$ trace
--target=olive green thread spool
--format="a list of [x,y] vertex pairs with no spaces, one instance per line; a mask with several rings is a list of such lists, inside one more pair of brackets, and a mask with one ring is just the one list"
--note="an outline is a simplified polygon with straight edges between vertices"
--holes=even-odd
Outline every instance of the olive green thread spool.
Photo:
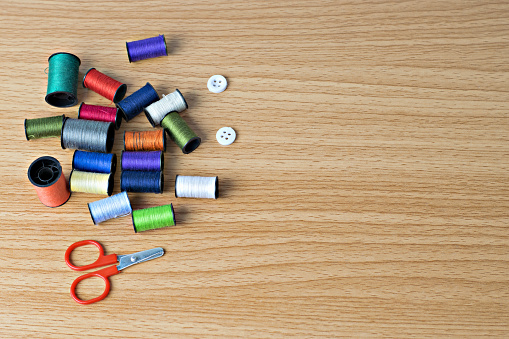
[[136,233],[139,232],[167,227],[176,225],[175,218],[174,210],[172,204],[144,209],[136,210],[135,209],[132,213],[133,228]]
[[31,119],[25,119],[24,124],[26,140],[30,140],[53,137],[60,137],[64,120],[65,120],[65,114],[60,116],[50,117]]
[[63,52],[52,54],[48,59],[49,65],[48,77],[47,94],[45,98],[46,102],[51,105],[57,107],[70,107],[76,105],[78,101],[77,98],[78,72],[81,61],[78,57],[72,54]]
[[167,114],[161,122],[161,126],[163,127],[170,137],[181,149],[184,154],[187,154],[193,151],[199,146],[201,142],[201,138],[196,135],[182,118],[177,112],[172,112]]

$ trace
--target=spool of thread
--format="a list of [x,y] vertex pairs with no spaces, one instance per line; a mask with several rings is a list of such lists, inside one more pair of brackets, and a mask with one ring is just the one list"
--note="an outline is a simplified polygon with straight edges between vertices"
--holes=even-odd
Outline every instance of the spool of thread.
[[80,105],[78,113],[78,119],[91,120],[96,121],[109,122],[114,123],[116,129],[118,130],[121,124],[122,118],[119,112],[119,109],[115,107],[111,107],[94,105],[89,105],[82,102]]
[[218,177],[183,176],[177,175],[175,182],[175,196],[178,198],[182,197],[189,198],[203,198],[218,199]]
[[60,164],[55,158],[48,156],[37,158],[29,167],[28,172],[28,177],[34,188],[42,204],[49,207],[57,207],[62,205],[67,202],[71,194]]
[[109,153],[113,146],[115,131],[114,125],[111,123],[97,121],[78,119],[73,119],[67,118],[64,122],[62,130],[61,145],[63,149],[67,148],[85,150],[89,151]]
[[124,84],[96,70],[94,67],[88,70],[83,79],[83,87],[88,88],[115,103],[116,103],[123,99],[127,90],[127,86]]
[[98,194],[106,195],[111,196],[113,190],[114,182],[113,174],[109,173],[98,173],[81,171],[77,170],[73,170],[70,175],[69,179],[69,183],[71,192],[78,192]]
[[134,230],[136,233],[148,230],[152,230],[170,226],[174,226],[176,224],[174,210],[172,204],[143,209],[137,210],[132,211],[132,218]]
[[122,171],[121,176],[120,182],[121,186],[121,191],[133,192],[148,193],[163,193],[163,172],[133,171]]
[[126,46],[129,62],[133,62],[156,57],[163,56],[168,56],[167,49],[165,39],[163,34],[158,36],[149,38],[130,42],[126,42]]
[[181,112],[188,108],[188,105],[180,91],[177,88],[176,91],[165,96],[163,94],[163,98],[155,102],[148,106],[144,110],[147,118],[153,127],[160,124],[163,119],[168,113],[173,112]]
[[163,151],[138,152],[122,151],[121,158],[121,165],[122,171],[162,171],[164,167]]
[[81,171],[89,172],[102,173],[115,173],[117,160],[116,154],[108,153],[91,152],[76,150],[73,155],[72,164],[73,169]]
[[110,197],[90,203],[88,203],[88,206],[91,217],[95,225],[110,219],[126,216],[132,213],[132,208],[128,196],[126,192],[121,192]]
[[201,138],[196,135],[181,117],[177,112],[172,112],[167,114],[161,122],[161,125],[168,134],[173,141],[179,146],[184,154],[187,154],[193,151],[199,146],[201,142]]
[[77,88],[79,67],[81,62],[78,57],[70,53],[60,52],[51,55],[48,60],[49,64],[47,92],[45,99],[48,104],[58,107],[70,107],[77,104]]
[[64,120],[65,120],[65,114],[60,116],[50,117],[31,119],[25,119],[24,124],[26,140],[45,138],[52,137],[60,137]]
[[165,135],[164,130],[160,129],[159,130],[143,131],[138,132],[136,131],[124,131],[124,150],[127,151],[166,151],[166,139]]
[[147,82],[147,84],[138,90],[117,103],[117,107],[120,109],[125,120],[128,121],[132,119],[136,116],[143,111],[144,108],[148,106],[154,102],[159,100],[159,96],[151,84]]

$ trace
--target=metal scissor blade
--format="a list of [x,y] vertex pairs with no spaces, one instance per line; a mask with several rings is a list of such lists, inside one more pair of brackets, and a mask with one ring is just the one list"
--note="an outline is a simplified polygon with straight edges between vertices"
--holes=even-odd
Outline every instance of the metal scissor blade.
[[119,271],[130,266],[146,261],[154,259],[163,256],[164,252],[163,248],[160,247],[152,249],[143,251],[127,255],[121,255],[117,256],[119,264],[117,268]]

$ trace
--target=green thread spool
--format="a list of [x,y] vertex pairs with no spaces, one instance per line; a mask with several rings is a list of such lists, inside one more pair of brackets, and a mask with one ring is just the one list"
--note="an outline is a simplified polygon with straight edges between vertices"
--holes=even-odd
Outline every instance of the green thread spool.
[[175,217],[173,208],[172,204],[143,209],[137,210],[132,211],[132,218],[134,230],[136,233],[148,230],[152,230],[175,225]]
[[164,128],[170,137],[181,149],[184,154],[187,154],[193,151],[199,146],[201,142],[201,138],[196,135],[187,124],[181,117],[177,112],[171,112],[167,114],[161,122],[161,126]]
[[65,114],[60,116],[31,119],[25,119],[24,123],[26,140],[45,138],[52,137],[60,137],[64,120],[65,120]]
[[78,74],[80,63],[80,59],[73,54],[61,52],[51,55],[48,60],[49,64],[47,94],[45,99],[48,104],[58,107],[70,107],[77,104],[77,94]]

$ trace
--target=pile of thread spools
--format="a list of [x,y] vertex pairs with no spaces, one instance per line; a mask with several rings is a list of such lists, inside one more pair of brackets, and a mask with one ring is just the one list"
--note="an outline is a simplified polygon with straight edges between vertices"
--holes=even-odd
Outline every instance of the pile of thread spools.
[[[25,132],[27,140],[51,137],[60,137],[62,149],[75,149],[72,159],[72,170],[67,183],[58,159],[47,156],[40,157],[31,164],[28,170],[28,177],[43,204],[50,207],[58,207],[67,202],[72,192],[107,195],[106,199],[90,202],[88,206],[94,225],[107,220],[131,214],[135,232],[175,225],[175,217],[172,204],[133,210],[127,192],[164,193],[164,153],[166,149],[166,133],[185,154],[191,153],[200,145],[201,140],[179,114],[189,107],[179,89],[161,98],[151,84],[147,83],[127,97],[127,86],[92,67],[85,74],[82,85],[109,100],[111,106],[104,106],[81,103],[75,120],[64,115],[35,119],[25,119]],[[78,104],[77,89],[80,59],[73,54],[60,52],[49,56],[48,81],[46,103],[56,107],[70,107]],[[175,180],[175,197],[209,198],[218,199],[218,177],[177,176]],[[112,151],[116,131],[120,128],[122,119],[127,122],[143,112],[154,129],[145,131],[124,131],[124,148],[120,156],[120,193],[113,195],[114,177],[117,165],[117,156]],[[163,35],[157,37],[126,43],[129,62],[168,55]]]

